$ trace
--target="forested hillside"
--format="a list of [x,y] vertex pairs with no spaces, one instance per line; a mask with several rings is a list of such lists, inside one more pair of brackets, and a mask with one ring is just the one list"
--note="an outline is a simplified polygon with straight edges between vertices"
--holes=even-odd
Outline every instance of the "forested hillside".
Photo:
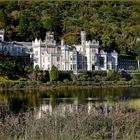
[[6,32],[6,40],[28,41],[32,41],[36,37],[44,39],[45,33],[47,31],[54,31],[56,40],[58,41],[62,38],[64,38],[67,44],[73,44],[79,43],[80,39],[79,38],[79,31],[83,30],[87,31],[89,39],[92,38],[99,40],[103,47],[108,48],[106,49],[111,50],[115,48],[119,50],[121,53],[134,54],[133,50],[134,51],[139,54],[140,52],[140,43],[137,38],[140,38],[140,2],[134,1],[125,2],[117,1],[114,2],[112,1],[105,2],[101,1],[89,1],[54,1],[37,1],[39,2],[31,1],[16,1],[8,2],[0,1],[0,29],[4,28]]

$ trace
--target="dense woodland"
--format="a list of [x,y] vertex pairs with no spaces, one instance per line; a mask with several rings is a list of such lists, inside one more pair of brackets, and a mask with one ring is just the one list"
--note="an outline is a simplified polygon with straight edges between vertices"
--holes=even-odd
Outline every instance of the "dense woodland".
[[55,31],[55,39],[59,42],[61,38],[65,38],[65,43],[70,44],[76,44],[80,42],[80,38],[79,34],[81,30],[87,31],[88,35],[88,39],[93,38],[100,41],[100,44],[108,50],[116,49],[121,53],[131,54],[135,54],[135,53],[139,54],[140,50],[140,43],[138,38],[140,38],[140,2],[136,1],[127,1],[129,2],[123,1],[124,2],[118,1],[73,1],[44,1],[10,1],[12,2],[2,1],[0,3],[0,29],[4,28],[6,32],[6,41],[12,40],[21,41],[31,41],[37,37],[44,39],[46,31]]

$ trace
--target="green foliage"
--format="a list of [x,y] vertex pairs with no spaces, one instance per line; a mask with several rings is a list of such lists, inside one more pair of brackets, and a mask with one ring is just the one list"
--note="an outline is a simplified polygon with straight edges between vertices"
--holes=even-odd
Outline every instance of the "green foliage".
[[10,56],[2,52],[0,52],[0,65],[1,63],[0,68],[0,74],[4,76],[6,76],[10,79],[19,79],[17,78],[24,76],[22,77],[26,76],[27,72],[28,73],[25,68],[26,66],[26,64],[25,64],[23,59],[20,57],[15,58],[15,57]]
[[96,75],[102,76],[102,77],[107,75],[107,72],[105,71],[98,70],[96,71],[88,71],[87,73],[90,77],[94,76],[93,77]]
[[50,81],[58,81],[59,79],[59,73],[56,67],[53,65],[50,72]]
[[108,70],[106,80],[109,81],[115,81],[120,79],[120,75],[116,72],[113,70]]
[[49,81],[49,72],[47,71],[39,71],[37,74],[37,80],[40,81],[45,82]]
[[52,31],[52,27],[53,29],[52,24],[53,24],[52,21],[51,17],[47,16],[42,16],[41,19],[42,24],[44,28],[45,29],[49,31]]
[[24,71],[25,69],[26,73],[32,73],[33,71],[33,67],[31,66],[25,66]]
[[72,73],[71,72],[71,77],[72,81],[75,81],[73,82],[77,81],[77,75],[76,75]]
[[80,74],[79,76],[78,74],[78,79],[76,80],[81,81],[87,81],[88,77],[88,75],[86,74]]
[[59,80],[62,81],[66,79],[70,81],[73,79],[71,77],[72,71],[59,71]]
[[[49,30],[55,32],[55,36],[56,40],[60,40],[60,38],[65,38],[67,44],[74,44],[79,43],[79,39],[78,34],[82,29],[88,32],[88,38],[93,38],[100,41],[107,50],[111,50],[115,49],[120,50],[120,52],[129,53],[133,51],[137,53],[139,59],[140,44],[137,40],[140,36],[140,13],[139,11],[140,3],[136,1],[85,1],[40,1],[8,1],[0,1],[0,29],[4,28],[6,31],[6,40],[31,41],[36,37],[40,37],[44,40],[45,32]],[[128,51],[125,49],[128,48]]]
[[140,74],[133,74],[131,75],[132,79],[133,80],[140,80]]

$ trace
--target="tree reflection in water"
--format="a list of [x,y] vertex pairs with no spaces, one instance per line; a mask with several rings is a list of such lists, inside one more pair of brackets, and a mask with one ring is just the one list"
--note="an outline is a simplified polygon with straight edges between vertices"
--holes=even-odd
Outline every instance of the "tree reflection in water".
[[[81,105],[84,105],[86,109],[87,113],[89,113],[93,111],[93,110],[98,113],[104,113],[106,114],[115,110],[117,110],[112,107],[112,105],[116,104],[121,101],[122,102],[128,102],[129,100],[140,99],[139,88],[96,88],[94,89],[63,89],[57,90],[37,91],[1,91],[0,98],[0,109],[3,115],[11,112],[15,114],[17,114],[21,112],[25,112],[28,110],[30,110],[34,112],[36,116],[41,117],[43,113],[47,113],[51,114],[52,112],[56,112],[56,110],[60,110],[61,114],[64,115],[68,112],[74,113]],[[131,108],[132,106],[132,101],[131,103]]]

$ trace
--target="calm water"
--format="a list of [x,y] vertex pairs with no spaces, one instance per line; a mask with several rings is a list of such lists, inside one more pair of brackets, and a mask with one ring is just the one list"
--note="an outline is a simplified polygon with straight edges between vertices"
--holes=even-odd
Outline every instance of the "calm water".
[[54,110],[59,106],[62,106],[59,108],[65,112],[66,111],[72,112],[75,109],[79,107],[81,105],[87,105],[87,110],[89,110],[92,106],[96,106],[105,104],[109,103],[110,104],[121,102],[125,102],[129,103],[130,106],[134,108],[140,108],[140,88],[99,88],[95,89],[75,89],[69,90],[65,89],[61,90],[38,91],[1,91],[0,94],[0,109],[3,111],[8,110],[16,114],[22,111],[31,110],[37,110],[36,112],[40,110],[42,110],[46,112],[51,112]]

